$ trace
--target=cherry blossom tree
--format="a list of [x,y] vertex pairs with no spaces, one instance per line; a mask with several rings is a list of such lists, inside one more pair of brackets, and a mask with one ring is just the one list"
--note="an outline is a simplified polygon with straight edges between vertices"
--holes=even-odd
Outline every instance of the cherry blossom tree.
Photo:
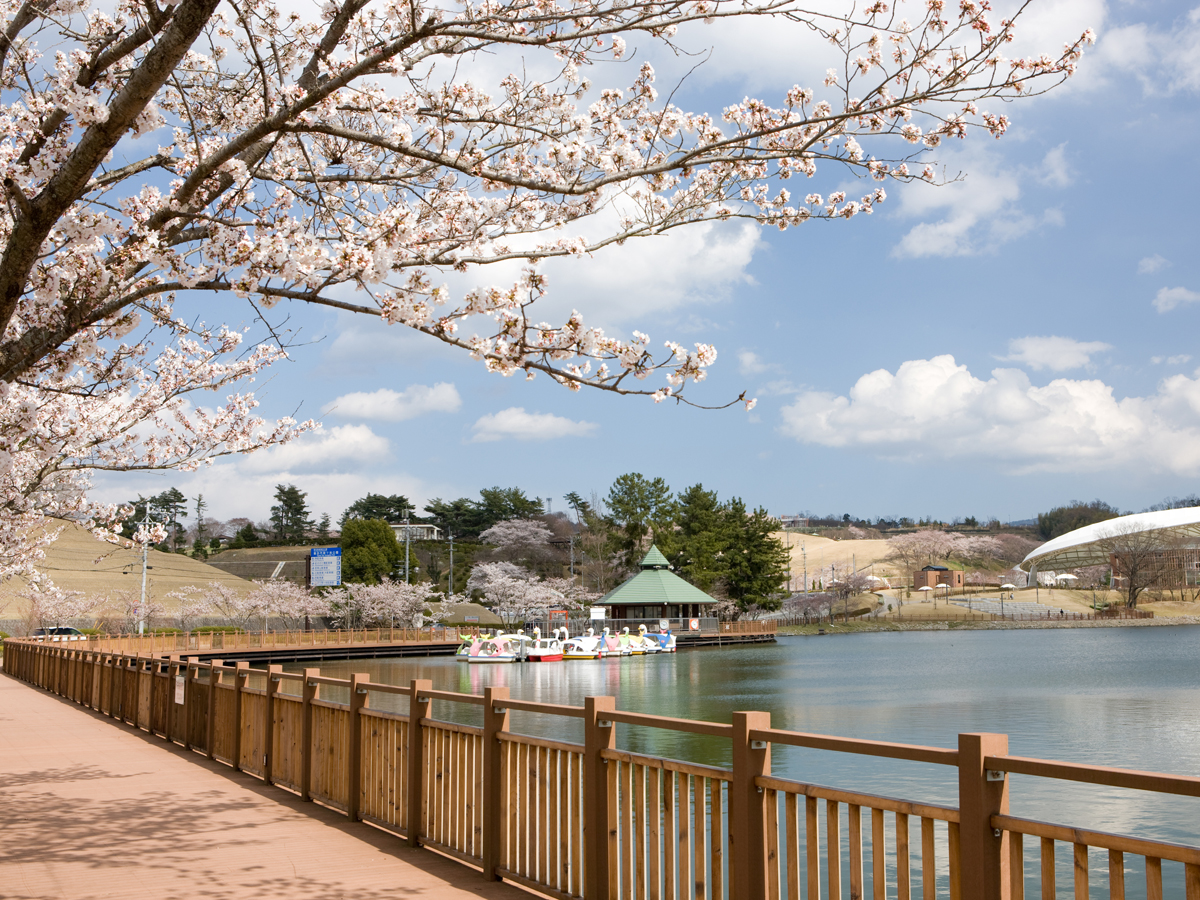
[[350,584],[329,592],[326,596],[331,615],[338,627],[350,629],[385,627],[420,627],[429,612],[429,603],[439,601],[443,595],[431,590],[427,583],[408,584],[385,579],[378,584]]
[[[976,128],[1000,137],[1009,120],[984,106],[1044,91],[1073,73],[1090,32],[1048,56],[1005,57],[1020,15],[996,21],[983,0],[872,3],[844,14],[807,11],[792,0],[581,0],[568,4],[472,0],[453,5],[342,0],[287,15],[266,0],[6,0],[0,44],[4,113],[0,118],[0,500],[0,576],[30,569],[45,541],[27,536],[43,514],[109,522],[121,514],[87,502],[88,473],[99,470],[190,468],[218,456],[285,442],[310,424],[260,419],[252,393],[229,392],[222,405],[201,406],[196,391],[228,392],[287,354],[287,336],[267,320],[270,339],[246,349],[242,331],[202,323],[193,310],[219,294],[243,298],[264,321],[279,302],[312,304],[369,315],[459,348],[502,375],[543,373],[564,386],[679,399],[688,382],[702,380],[717,351],[707,343],[652,352],[647,334],[617,341],[576,313],[556,324],[537,320],[532,307],[549,289],[539,261],[599,253],[610,246],[707,221],[744,218],[781,228],[869,213],[886,198],[884,182],[937,179],[925,153]],[[716,114],[683,110],[659,93],[649,56],[657,49],[677,54],[681,27],[735,17],[770,17],[773,27],[825,39],[833,66],[820,84],[781,86],[767,99],[745,98]],[[522,276],[452,293],[451,273],[524,261]],[[784,182],[820,172],[837,185],[856,174],[871,184],[854,197],[841,190],[789,192]],[[584,72],[627,55],[631,41],[640,58],[619,86],[593,86]],[[489,84],[477,59],[506,59],[509,50],[531,59]],[[657,371],[665,384],[642,384]]]
[[246,631],[251,630],[256,621],[262,614],[261,598],[256,596],[254,591],[243,593],[219,582],[211,582],[203,592],[203,601],[215,615]]
[[76,591],[60,589],[48,581],[35,579],[30,581],[20,596],[26,603],[25,624],[28,631],[43,628],[60,627],[84,617],[98,606],[103,598]]
[[151,596],[147,596],[143,602],[140,590],[131,588],[102,595],[95,598],[95,606],[99,608],[102,619],[99,625],[104,631],[123,633],[137,632],[140,626],[151,628],[153,623],[162,619],[166,611],[165,604]]
[[186,586],[178,590],[170,592],[165,596],[176,601],[175,606],[176,618],[181,629],[186,632],[190,632],[201,618],[214,612],[207,597],[207,589],[197,586]]
[[516,580],[531,580],[534,576],[530,571],[514,563],[505,561],[477,563],[473,568],[465,586],[467,593],[471,594],[477,591],[486,593],[489,585],[493,580],[503,577]]
[[323,596],[288,581],[280,580],[254,580],[256,587],[247,598],[247,602],[255,606],[264,621],[264,631],[271,616],[282,619],[286,628],[293,629],[303,627],[305,622],[313,617],[328,615],[329,603]]
[[377,586],[379,615],[378,624],[406,628],[421,627],[430,612],[429,603],[441,601],[443,596],[440,592],[432,591],[427,583],[406,583],[385,579]]

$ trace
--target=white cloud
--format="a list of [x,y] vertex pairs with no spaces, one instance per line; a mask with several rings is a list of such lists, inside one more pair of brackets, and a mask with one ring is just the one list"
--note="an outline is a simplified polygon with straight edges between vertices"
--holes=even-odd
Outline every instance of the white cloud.
[[776,370],[778,368],[772,364],[764,362],[758,354],[752,351],[745,350],[738,352],[738,364],[739,372],[743,375],[750,376],[770,371]]
[[1017,239],[1040,227],[1064,225],[1062,211],[1054,207],[1033,214],[1020,206],[1022,181],[1031,178],[1052,186],[1061,186],[1070,180],[1065,161],[1065,144],[1050,150],[1039,165],[1031,167],[1006,167],[998,151],[977,143],[962,150],[947,150],[940,153],[939,160],[948,179],[962,175],[961,180],[938,187],[921,184],[910,185],[900,191],[900,215],[925,220],[912,227],[893,249],[892,256],[913,258],[963,256],[993,251],[999,246]]
[[1158,254],[1149,257],[1145,257],[1139,260],[1137,270],[1139,274],[1151,274],[1159,271],[1170,264],[1167,259]]
[[1190,361],[1193,357],[1189,354],[1181,354],[1168,357],[1158,356],[1151,357],[1150,362],[1155,365],[1163,364],[1164,363],[1171,366],[1182,365]]
[[322,411],[323,415],[334,414],[340,417],[393,422],[399,422],[432,412],[456,412],[461,406],[462,400],[453,383],[437,383],[431,387],[419,384],[410,386],[399,392],[384,388],[371,392],[356,392],[343,395],[326,406]]
[[1200,292],[1196,292],[1183,287],[1164,288],[1159,289],[1153,302],[1154,306],[1160,313],[1164,313],[1186,304],[1200,302]]
[[308,470],[328,471],[339,466],[378,462],[388,456],[390,445],[388,439],[375,434],[367,425],[346,425],[304,435],[289,443],[272,449],[254,453],[244,458],[239,464],[239,470],[257,474],[276,473],[280,474]]
[[1042,183],[1061,188],[1069,186],[1073,182],[1074,174],[1067,161],[1066,154],[1066,143],[1063,143],[1047,152],[1044,157],[1037,176]]
[[[649,316],[663,312],[694,313],[699,306],[724,301],[736,286],[755,283],[747,270],[762,242],[758,224],[739,222],[701,222],[653,236],[633,239],[598,250],[593,256],[546,260],[539,267],[548,278],[548,293],[531,312],[538,320],[563,321],[577,308],[587,323],[612,330],[642,322]],[[508,288],[519,278],[525,261],[515,261],[475,268],[463,276],[447,275],[453,293],[492,285]],[[554,235],[566,239],[582,234],[592,241],[619,231],[619,203]],[[507,242],[514,250],[546,240],[544,235],[537,238],[514,238]]]
[[473,442],[487,442],[508,439],[527,441],[539,441],[567,437],[578,437],[590,435],[599,427],[596,423],[573,420],[547,413],[530,413],[520,407],[512,407],[507,409],[480,417],[473,425]]
[[808,391],[783,410],[782,431],[800,441],[834,447],[866,447],[891,457],[989,458],[1020,471],[1042,470],[1055,471],[1111,470],[1133,465],[1188,477],[1200,473],[1200,373],[1167,377],[1152,396],[1116,399],[1113,388],[1097,380],[1056,379],[1043,386],[1034,386],[1022,370],[998,368],[985,380],[976,377],[950,355],[904,362],[894,374],[883,369],[861,376],[846,396]]
[[1009,345],[1009,355],[1000,358],[1007,361],[1024,363],[1034,370],[1048,369],[1056,372],[1089,366],[1092,355],[1112,348],[1109,344],[1097,341],[1085,342],[1058,336],[1029,336],[1010,340]]
[[1089,87],[1102,88],[1132,77],[1139,83],[1145,96],[1160,96],[1200,90],[1200,8],[1195,8],[1166,28],[1160,28],[1144,23],[1135,23],[1102,32],[1090,64],[1095,73],[1088,79]]

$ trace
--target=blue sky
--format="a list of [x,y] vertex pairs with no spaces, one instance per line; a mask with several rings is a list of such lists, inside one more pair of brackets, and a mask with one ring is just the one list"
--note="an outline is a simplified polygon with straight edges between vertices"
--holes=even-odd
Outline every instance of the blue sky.
[[[720,354],[706,382],[688,390],[694,401],[721,404],[746,389],[758,408],[710,412],[587,391],[572,395],[543,377],[531,382],[488,374],[462,353],[374,320],[310,308],[276,309],[308,342],[256,386],[264,414],[320,418],[323,429],[288,446],[189,474],[103,476],[96,484],[97,499],[118,500],[176,485],[192,496],[203,491],[214,516],[266,518],[274,485],[286,481],[308,492],[314,512],[334,515],[367,491],[405,494],[416,501],[474,495],[483,487],[516,485],[561,507],[566,491],[605,493],[615,477],[630,470],[664,477],[676,490],[697,483],[778,513],[1024,518],[1078,496],[1137,510],[1170,495],[1195,493],[1200,469],[1200,207],[1194,157],[1200,130],[1200,9],[1174,2],[1039,2],[1023,39],[1050,51],[1091,25],[1100,38],[1067,88],[1006,110],[1014,124],[1001,142],[980,133],[935,151],[947,173],[966,176],[948,187],[889,186],[889,199],[870,217],[813,223],[782,233],[733,223],[630,244],[589,261],[550,264],[545,318],[560,318],[573,307],[614,334],[647,331],[654,341],[712,342]],[[713,109],[809,79],[794,46],[716,27],[682,37],[713,55],[677,100],[683,107]],[[205,308],[205,319],[251,323],[252,312],[231,299]],[[661,87],[684,63],[657,54]],[[828,192],[844,184],[832,169],[814,188]],[[628,79],[628,69],[610,73],[617,85]]]

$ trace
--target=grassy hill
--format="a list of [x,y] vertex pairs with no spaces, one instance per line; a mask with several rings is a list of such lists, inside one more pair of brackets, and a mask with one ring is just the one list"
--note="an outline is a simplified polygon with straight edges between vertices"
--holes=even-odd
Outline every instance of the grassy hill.
[[[60,537],[46,549],[46,557],[37,568],[50,577],[58,587],[91,595],[109,595],[126,590],[141,591],[141,552],[126,541],[120,546],[100,541],[88,530],[70,522],[56,522],[53,527],[63,527]],[[189,557],[152,550],[148,554],[148,594],[170,610],[177,605],[166,594],[186,586],[220,582],[237,591],[248,592],[254,587],[249,581]],[[13,579],[0,585],[0,619],[21,619],[27,606],[20,596],[26,586],[24,579]]]

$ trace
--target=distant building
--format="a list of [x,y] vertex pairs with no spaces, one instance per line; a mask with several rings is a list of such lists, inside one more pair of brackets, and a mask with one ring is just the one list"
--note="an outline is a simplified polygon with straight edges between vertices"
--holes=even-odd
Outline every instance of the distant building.
[[401,524],[390,524],[399,541],[404,543],[406,528],[411,541],[432,540],[441,540],[440,528],[432,524],[414,523],[407,525]]
[[932,588],[947,586],[951,588],[959,588],[964,586],[964,572],[960,570],[952,570],[943,566],[928,565],[922,569],[913,573],[914,590],[926,586]]

